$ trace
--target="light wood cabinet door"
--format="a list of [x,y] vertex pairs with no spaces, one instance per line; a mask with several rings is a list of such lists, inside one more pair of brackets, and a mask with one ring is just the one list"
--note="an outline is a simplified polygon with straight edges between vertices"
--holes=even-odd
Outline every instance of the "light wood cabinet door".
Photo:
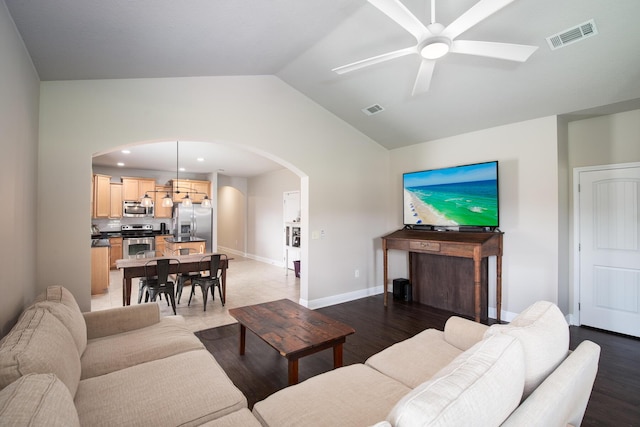
[[93,218],[108,218],[111,212],[110,199],[111,201],[110,188],[110,176],[95,174],[94,177],[94,196],[93,205],[94,207]]
[[122,192],[122,184],[116,183],[110,183],[110,218],[121,218],[123,213]]
[[162,235],[158,236],[155,236],[155,246],[156,256],[165,256],[166,244],[165,238],[168,236]]
[[205,181],[181,179],[179,180],[171,180],[173,191],[173,199],[174,203],[180,203],[188,191],[193,203],[201,203],[205,194],[211,199],[210,191],[211,181]]
[[122,237],[109,237],[110,247],[110,269],[116,269],[116,260],[123,258],[122,245]]
[[194,191],[193,198],[195,203],[201,203],[205,195],[209,198],[211,198],[210,193],[210,185],[211,185],[209,181],[192,181],[192,190]]
[[170,243],[166,243],[166,247],[168,254],[176,255],[179,249],[188,248],[192,249],[191,253],[206,253],[206,241],[200,242],[188,242]]
[[109,251],[110,247],[95,247],[91,248],[91,294],[93,295],[103,293],[108,288],[109,282]]
[[154,218],[172,218],[172,207],[162,207],[162,200],[166,195],[171,193],[171,187],[167,186],[157,186],[155,195]]
[[151,197],[153,197],[153,192],[155,189],[155,180],[151,179],[138,178],[126,177],[122,177],[122,183],[123,187],[122,194],[124,201],[140,201],[146,192]]

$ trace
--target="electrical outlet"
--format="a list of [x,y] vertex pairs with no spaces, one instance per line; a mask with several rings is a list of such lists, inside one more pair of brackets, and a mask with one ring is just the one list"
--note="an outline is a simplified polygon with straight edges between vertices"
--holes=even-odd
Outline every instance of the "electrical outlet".
[[356,269],[355,272],[355,278],[359,278],[360,274],[358,269]]

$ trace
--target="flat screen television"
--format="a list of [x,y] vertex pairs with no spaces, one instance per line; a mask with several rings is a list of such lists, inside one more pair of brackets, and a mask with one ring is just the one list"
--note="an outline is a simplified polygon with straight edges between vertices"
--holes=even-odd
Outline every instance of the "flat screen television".
[[403,195],[404,203],[403,214],[405,226],[429,226],[433,228],[460,228],[464,227],[475,228],[495,228],[499,226],[498,161],[487,162],[413,172],[403,174]]

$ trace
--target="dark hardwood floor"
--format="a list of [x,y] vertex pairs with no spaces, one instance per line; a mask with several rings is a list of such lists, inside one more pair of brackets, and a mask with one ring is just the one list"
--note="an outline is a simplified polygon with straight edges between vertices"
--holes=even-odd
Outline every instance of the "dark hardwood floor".
[[[570,347],[575,348],[582,340],[591,340],[602,347],[598,373],[582,426],[640,426],[640,340],[582,327],[570,327],[571,340]],[[344,349],[344,365],[362,363],[369,357],[396,342],[406,339],[427,328],[443,329],[445,322],[453,314],[413,302],[394,301],[390,296],[388,308],[383,307],[382,294],[346,303],[318,309],[321,312],[353,327],[357,332],[348,337]],[[247,397],[250,409],[258,401],[287,386],[287,360],[249,331],[246,336],[246,353],[242,357],[238,355],[239,339],[239,326],[235,324],[195,333],[215,357],[234,383]],[[328,350],[301,359],[299,363],[299,377],[301,381],[331,369],[333,365],[332,351]]]

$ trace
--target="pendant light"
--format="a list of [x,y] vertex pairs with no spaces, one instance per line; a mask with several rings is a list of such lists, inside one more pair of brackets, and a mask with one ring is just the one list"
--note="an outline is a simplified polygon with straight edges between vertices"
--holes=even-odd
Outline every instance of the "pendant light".
[[211,199],[209,199],[207,195],[205,195],[201,203],[201,207],[206,208],[212,208],[212,204]]
[[162,202],[161,203],[162,207],[173,207],[173,202],[172,198],[168,192],[167,192],[165,196],[162,198]]
[[145,193],[144,197],[141,200],[141,205],[144,207],[149,207],[153,206],[153,199],[148,196],[149,195]]

